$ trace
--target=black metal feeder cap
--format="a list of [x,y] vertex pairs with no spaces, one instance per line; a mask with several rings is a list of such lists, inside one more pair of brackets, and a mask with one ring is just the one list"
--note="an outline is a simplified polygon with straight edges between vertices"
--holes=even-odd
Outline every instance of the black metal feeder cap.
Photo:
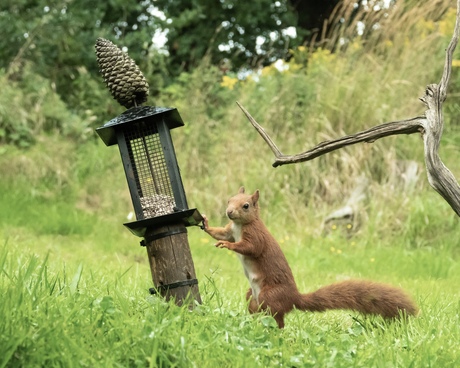
[[184,125],[184,123],[176,108],[155,107],[149,106],[143,106],[139,107],[134,107],[129,109],[117,117],[111,120],[95,130],[107,146],[109,146],[117,143],[116,130],[121,129],[124,124],[137,122],[148,119],[153,121],[163,119],[170,130]]

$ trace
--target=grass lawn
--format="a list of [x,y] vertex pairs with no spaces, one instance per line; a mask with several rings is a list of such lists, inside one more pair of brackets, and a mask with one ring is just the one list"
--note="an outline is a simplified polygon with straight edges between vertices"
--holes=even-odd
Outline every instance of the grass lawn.
[[[292,312],[286,319],[286,328],[280,331],[270,316],[249,316],[246,310],[244,296],[247,285],[237,258],[231,252],[214,248],[212,240],[198,228],[189,228],[189,236],[203,302],[192,310],[178,307],[148,293],[152,284],[145,250],[139,246],[138,240],[119,224],[100,221],[95,217],[82,218],[83,224],[70,231],[68,225],[59,225],[59,216],[55,216],[48,229],[42,232],[15,224],[2,227],[0,258],[0,322],[0,367],[64,367],[157,367],[214,367],[218,366],[249,367],[285,366],[290,367],[455,367],[460,364],[460,300],[459,229],[454,225],[449,233],[438,237],[438,243],[421,247],[411,246],[410,239],[402,238],[398,244],[393,243],[398,236],[388,236],[373,244],[364,234],[348,240],[340,235],[326,238],[297,230],[275,228],[274,232],[287,256],[301,291],[308,291],[334,281],[350,277],[367,278],[401,286],[413,296],[420,308],[420,317],[392,323],[377,317],[367,317],[347,311],[316,313]],[[64,223],[66,204],[62,202],[61,217]],[[40,221],[36,214],[31,220]],[[73,222],[80,217],[74,213]]]

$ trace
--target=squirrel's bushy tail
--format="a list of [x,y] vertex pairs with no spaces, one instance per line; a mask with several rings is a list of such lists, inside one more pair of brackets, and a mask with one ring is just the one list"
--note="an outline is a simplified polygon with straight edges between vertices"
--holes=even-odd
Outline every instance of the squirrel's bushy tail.
[[412,300],[406,294],[403,290],[384,284],[367,281],[354,280],[350,280],[333,284],[323,287],[312,293],[303,294],[300,302],[295,308],[308,311],[323,311],[331,309],[348,309],[358,311],[367,314],[377,314],[387,318],[398,318],[401,314],[414,315],[417,313],[417,308]]

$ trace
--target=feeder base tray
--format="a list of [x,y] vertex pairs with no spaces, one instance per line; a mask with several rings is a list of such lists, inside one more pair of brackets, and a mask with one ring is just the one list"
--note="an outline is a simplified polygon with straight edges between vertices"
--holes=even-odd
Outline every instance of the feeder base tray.
[[178,223],[182,223],[186,226],[199,226],[203,219],[203,218],[197,209],[187,209],[189,210],[180,211],[165,215],[150,218],[124,224],[133,234],[139,237],[144,237],[146,232],[149,228],[164,226],[169,224]]

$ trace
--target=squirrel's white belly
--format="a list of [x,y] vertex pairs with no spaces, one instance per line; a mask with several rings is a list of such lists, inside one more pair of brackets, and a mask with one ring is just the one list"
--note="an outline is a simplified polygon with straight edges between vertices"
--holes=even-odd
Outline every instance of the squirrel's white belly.
[[243,265],[244,272],[250,284],[252,291],[252,295],[257,304],[259,304],[259,294],[261,289],[260,282],[260,277],[255,267],[253,261],[249,257],[239,254],[238,253],[238,257]]
[[[241,262],[244,270],[245,275],[249,281],[252,292],[253,298],[258,305],[259,301],[258,300],[261,287],[260,286],[260,277],[258,273],[254,263],[251,258],[237,253],[237,255]],[[241,226],[234,223],[232,223],[232,227],[233,237],[236,243],[241,240]]]

